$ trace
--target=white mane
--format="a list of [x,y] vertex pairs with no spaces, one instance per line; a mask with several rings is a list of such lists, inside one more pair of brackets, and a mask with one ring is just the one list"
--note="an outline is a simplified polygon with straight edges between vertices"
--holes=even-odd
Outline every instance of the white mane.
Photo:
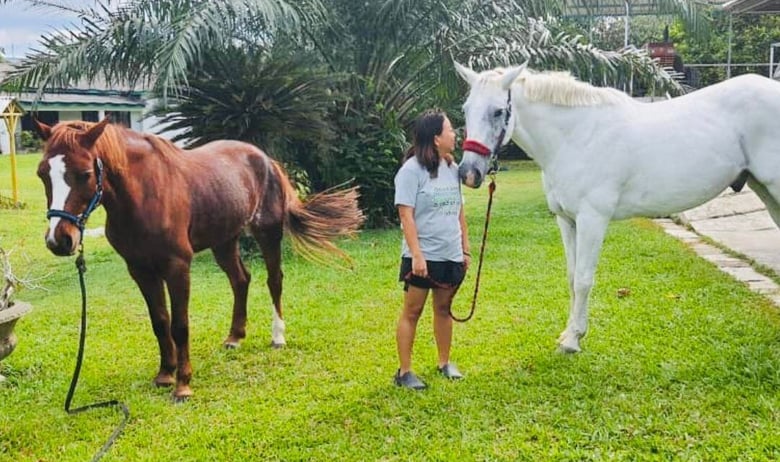
[[[610,105],[620,104],[632,100],[629,96],[615,89],[607,87],[595,87],[588,83],[579,81],[568,72],[536,72],[525,69],[514,82],[522,84],[524,96],[528,101],[548,103],[555,105],[572,107],[581,106]],[[483,81],[497,81],[504,72],[502,67],[483,73]]]

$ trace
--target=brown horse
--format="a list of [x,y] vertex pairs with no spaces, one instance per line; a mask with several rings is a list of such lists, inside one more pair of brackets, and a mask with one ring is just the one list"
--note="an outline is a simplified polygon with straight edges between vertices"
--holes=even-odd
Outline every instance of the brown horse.
[[[342,236],[354,236],[363,221],[363,215],[358,206],[356,188],[320,193],[302,202],[281,167],[256,147],[242,142],[222,140],[188,151],[182,150],[163,138],[111,125],[106,118],[99,123],[62,122],[52,127],[40,123],[38,128],[47,144],[37,172],[44,184],[47,198],[49,224],[45,244],[57,256],[73,255],[79,246],[84,223],[93,209],[101,203],[106,211],[106,235],[109,242],[125,261],[145,300],[160,350],[160,369],[153,382],[158,386],[176,385],[172,395],[176,401],[192,396],[190,385],[192,370],[189,354],[188,306],[190,291],[190,267],[194,252],[211,249],[219,266],[228,275],[234,296],[232,324],[223,346],[234,349],[245,336],[247,299],[250,276],[240,257],[238,242],[243,229],[248,228],[260,246],[267,270],[267,283],[273,303],[272,345],[283,345],[281,245],[284,229],[288,230],[297,249],[309,257],[322,257],[331,252],[348,259],[331,241]],[[170,316],[167,310],[164,289],[166,285],[171,305]]]

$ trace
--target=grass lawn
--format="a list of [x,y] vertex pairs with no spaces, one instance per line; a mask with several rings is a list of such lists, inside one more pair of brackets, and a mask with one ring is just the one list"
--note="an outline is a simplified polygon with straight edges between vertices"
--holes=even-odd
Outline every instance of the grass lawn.
[[[513,163],[499,177],[476,318],[455,328],[453,358],[467,378],[454,384],[436,376],[430,307],[419,324],[414,368],[431,387],[423,393],[398,389],[390,383],[397,364],[394,333],[403,293],[396,279],[401,231],[364,231],[358,240],[341,243],[356,261],[352,271],[316,266],[285,250],[287,349],[270,349],[271,303],[264,285],[264,269],[259,258],[248,262],[253,275],[248,336],[241,348],[229,352],[220,348],[230,323],[231,289],[208,252],[194,261],[190,310],[194,398],[182,405],[171,404],[169,391],[152,387],[159,359],[145,306],[121,259],[101,237],[86,239],[89,322],[85,361],[73,406],[117,398],[130,406],[131,421],[104,461],[377,460],[776,460],[780,458],[780,313],[769,301],[727,276],[647,220],[624,221],[610,225],[592,297],[590,330],[580,355],[556,354],[555,341],[565,326],[568,302],[562,246],[554,220],[546,209],[538,170],[528,163]],[[75,364],[81,301],[73,258],[57,258],[47,252],[42,238],[46,226],[44,190],[35,176],[38,155],[19,156],[22,210],[0,210],[0,245],[10,251],[17,275],[38,278],[45,290],[24,290],[18,298],[34,303],[34,310],[17,323],[18,349],[0,365],[8,380],[0,385],[0,461],[88,461],[118,424],[121,415],[109,408],[68,416],[62,407]],[[465,191],[473,250],[478,248],[487,197],[486,189]],[[467,313],[475,276],[472,271],[455,303],[456,312]],[[0,194],[10,196],[9,156],[0,156]],[[91,218],[90,227],[102,225],[102,208]],[[626,287],[632,292],[620,299],[617,290]]]

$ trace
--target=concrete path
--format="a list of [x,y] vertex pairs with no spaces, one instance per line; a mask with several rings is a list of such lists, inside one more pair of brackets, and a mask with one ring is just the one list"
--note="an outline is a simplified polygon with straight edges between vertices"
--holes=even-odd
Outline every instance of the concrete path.
[[[764,294],[780,307],[780,286],[771,279],[755,271],[751,265],[751,261],[770,269],[777,275],[780,275],[780,230],[773,222],[760,199],[746,186],[739,194],[728,189],[711,201],[693,209],[684,212],[675,217],[682,225],[668,219],[656,220],[668,233],[689,244],[699,255],[715,264],[723,271],[748,285],[752,290]],[[743,258],[732,257],[716,246],[706,243],[701,236],[705,236],[715,243],[745,257]]]

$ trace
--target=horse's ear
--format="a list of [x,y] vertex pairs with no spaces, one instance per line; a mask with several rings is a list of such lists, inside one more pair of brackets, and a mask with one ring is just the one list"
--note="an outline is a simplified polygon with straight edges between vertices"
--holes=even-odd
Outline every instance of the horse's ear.
[[516,66],[508,70],[502,77],[501,81],[501,85],[503,89],[508,90],[520,74],[525,70],[527,66],[527,62],[521,65]]
[[33,118],[34,125],[39,136],[45,141],[49,139],[51,135],[52,130],[51,126],[37,120],[37,118]]
[[97,141],[102,134],[107,125],[111,122],[109,117],[106,117],[98,123],[93,126],[87,131],[79,136],[82,146],[86,148],[91,148]]
[[478,74],[471,69],[462,65],[455,61],[453,61],[456,70],[459,75],[471,86],[475,83],[478,78]]

